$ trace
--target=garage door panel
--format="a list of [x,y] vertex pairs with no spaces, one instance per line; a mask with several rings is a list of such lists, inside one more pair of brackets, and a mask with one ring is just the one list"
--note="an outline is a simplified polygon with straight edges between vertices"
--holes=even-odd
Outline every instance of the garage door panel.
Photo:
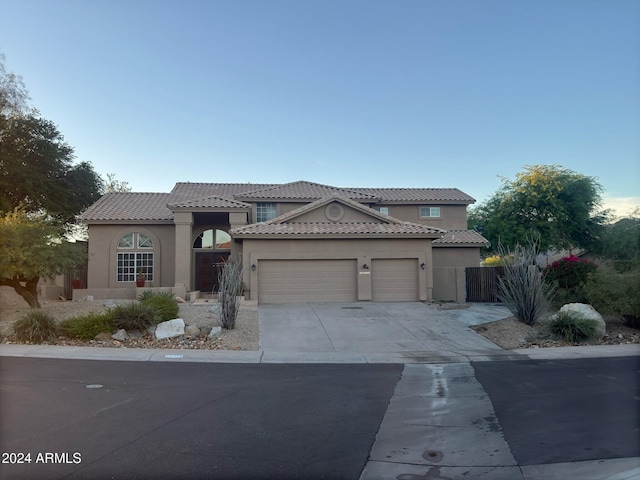
[[258,280],[259,284],[259,303],[292,303],[315,302],[349,302],[356,301],[357,295],[357,283],[356,279],[357,271],[356,260],[264,260],[259,262]]
[[418,264],[417,259],[374,259],[372,262],[372,297],[373,301],[415,301],[419,300],[418,289]]

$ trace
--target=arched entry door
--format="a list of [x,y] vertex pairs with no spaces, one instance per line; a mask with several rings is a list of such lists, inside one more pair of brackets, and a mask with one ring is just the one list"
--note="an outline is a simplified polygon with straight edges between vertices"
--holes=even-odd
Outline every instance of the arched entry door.
[[228,259],[230,252],[231,238],[227,232],[220,230],[209,229],[201,233],[195,240],[193,246],[195,253],[195,289],[204,292],[217,292],[219,288],[218,278],[221,267]]

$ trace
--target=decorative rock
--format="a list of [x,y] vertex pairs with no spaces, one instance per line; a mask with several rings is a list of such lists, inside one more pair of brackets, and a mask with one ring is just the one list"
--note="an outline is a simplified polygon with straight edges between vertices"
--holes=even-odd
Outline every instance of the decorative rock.
[[176,296],[175,299],[176,303],[185,303],[185,301],[182,297]]
[[195,325],[188,325],[185,329],[185,334],[191,336],[191,337],[195,337],[199,336],[201,332],[199,327]]
[[94,300],[94,296],[92,295],[87,295],[83,297],[82,297],[81,301],[92,301]]
[[183,319],[178,318],[178,319],[169,320],[158,324],[155,330],[155,337],[158,339],[170,338],[182,335],[185,333],[185,324]]
[[100,341],[102,342],[111,340],[111,334],[107,332],[102,332],[95,336],[94,339],[96,341]]
[[215,314],[219,314],[221,309],[221,305],[220,304],[216,304],[207,309],[207,312]]
[[207,325],[205,326],[200,327],[200,331],[203,336],[208,336],[210,333],[212,329],[212,327]]
[[155,336],[156,326],[157,325],[151,325],[147,327],[147,332],[153,336]]
[[117,306],[117,303],[113,300],[106,300],[103,302],[103,306],[107,308],[113,308]]
[[596,337],[601,339],[605,334],[606,325],[603,318],[591,305],[579,303],[570,303],[572,304],[567,304],[560,308],[560,312],[564,312],[577,315],[581,317],[595,320],[597,322]]
[[127,331],[123,329],[119,329],[115,334],[111,335],[111,338],[118,341],[123,341],[127,339],[128,337]]
[[143,332],[136,330],[132,330],[134,331],[129,331],[128,334],[129,338],[134,339],[139,339],[143,336]]
[[219,326],[215,326],[217,327],[213,327],[208,335],[208,337],[212,339],[219,338],[221,335],[222,328]]

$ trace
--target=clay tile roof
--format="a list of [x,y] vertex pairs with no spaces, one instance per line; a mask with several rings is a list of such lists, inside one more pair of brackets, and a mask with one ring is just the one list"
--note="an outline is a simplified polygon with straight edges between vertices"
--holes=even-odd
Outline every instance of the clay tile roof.
[[235,195],[243,192],[272,187],[278,185],[270,184],[231,183],[207,183],[177,182],[171,193],[172,197],[178,201],[191,200],[213,196],[217,196],[222,198],[233,199]]
[[273,236],[290,235],[294,236],[337,235],[369,235],[392,236],[410,235],[436,237],[443,234],[443,230],[423,225],[406,222],[386,224],[387,223],[359,222],[338,223],[328,222],[300,222],[298,223],[281,223],[275,224],[261,223],[244,226],[231,230],[231,235],[237,237],[258,235],[263,236]]
[[85,222],[94,222],[143,221],[172,221],[173,217],[172,212],[167,208],[167,204],[170,199],[170,194],[164,193],[145,193],[120,192],[104,194],[100,199],[81,214],[80,219]]
[[356,200],[363,200],[376,201],[379,199],[374,195],[352,189],[347,189],[314,183],[306,181],[297,181],[295,182],[263,188],[245,192],[240,194],[236,194],[236,199],[249,200],[256,200],[260,199],[271,200],[301,200],[306,201],[320,199],[336,193],[342,196]]
[[433,246],[467,245],[472,246],[486,246],[489,242],[484,237],[474,230],[450,230],[443,237],[433,241]]
[[457,202],[469,204],[475,202],[474,198],[456,188],[352,188],[352,190],[372,195],[379,198],[381,202]]
[[182,208],[222,208],[227,209],[231,208],[244,209],[250,209],[251,205],[245,203],[216,196],[210,196],[194,200],[172,203],[167,206],[172,210]]

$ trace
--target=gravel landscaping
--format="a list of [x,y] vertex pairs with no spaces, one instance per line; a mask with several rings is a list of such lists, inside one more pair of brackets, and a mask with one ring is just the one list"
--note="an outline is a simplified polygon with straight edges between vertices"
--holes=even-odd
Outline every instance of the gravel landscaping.
[[[227,330],[223,329],[220,337],[211,340],[206,335],[192,336],[184,335],[169,339],[157,340],[150,333],[138,338],[129,338],[123,341],[110,339],[104,340],[81,341],[60,337],[49,343],[60,345],[130,348],[193,349],[229,350],[259,350],[259,327],[257,306],[245,301],[241,306],[235,329]],[[497,321],[472,327],[479,334],[505,349],[569,346],[574,344],[555,339],[550,335],[546,321],[534,326],[528,326],[512,317]],[[17,343],[11,332],[12,323],[29,310],[28,304],[9,287],[0,287],[0,343]],[[58,321],[92,312],[99,313],[107,309],[104,300],[74,301],[51,301],[41,300],[42,310],[48,312]],[[218,316],[215,312],[216,303],[179,303],[179,314],[187,326],[212,327],[219,325]],[[626,326],[621,320],[608,318],[606,336],[600,340],[579,344],[584,345],[640,344],[640,331]],[[117,300],[118,303],[130,302],[130,300]]]

